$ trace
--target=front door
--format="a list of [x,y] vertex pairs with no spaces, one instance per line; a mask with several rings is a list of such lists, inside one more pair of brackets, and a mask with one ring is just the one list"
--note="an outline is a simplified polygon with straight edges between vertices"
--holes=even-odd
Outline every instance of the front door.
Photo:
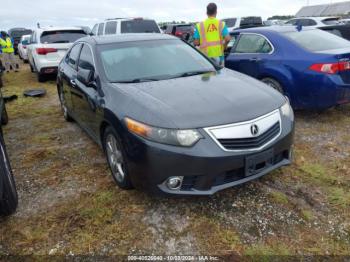
[[[74,98],[73,103],[74,108],[78,111],[81,119],[82,124],[87,130],[91,135],[96,136],[99,132],[99,128],[100,118],[103,117],[103,111],[100,106],[100,96],[96,85],[87,86],[83,83],[76,79],[76,90],[77,94]],[[94,78],[90,80],[93,82],[97,75],[95,68],[92,50],[88,44],[84,44],[81,52],[78,64],[78,73],[80,69],[88,70],[92,70]]]
[[229,68],[251,76],[257,78],[260,74],[262,70],[265,60],[269,58],[270,54],[273,52],[273,48],[269,41],[263,36],[258,34],[248,33],[242,33],[237,41],[238,41],[228,55],[226,59],[225,65]]

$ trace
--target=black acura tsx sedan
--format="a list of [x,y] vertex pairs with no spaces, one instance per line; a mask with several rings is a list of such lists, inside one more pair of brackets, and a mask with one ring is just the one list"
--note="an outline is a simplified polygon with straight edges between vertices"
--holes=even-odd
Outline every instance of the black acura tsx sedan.
[[292,147],[294,132],[294,115],[287,98],[268,86],[250,77],[218,66],[195,48],[172,36],[157,34],[128,34],[118,36],[88,37],[78,40],[71,48],[59,66],[57,82],[58,92],[65,120],[74,120],[103,148],[114,180],[121,189],[140,188],[152,193],[186,195],[211,195],[218,191],[256,179],[276,169],[291,163]]

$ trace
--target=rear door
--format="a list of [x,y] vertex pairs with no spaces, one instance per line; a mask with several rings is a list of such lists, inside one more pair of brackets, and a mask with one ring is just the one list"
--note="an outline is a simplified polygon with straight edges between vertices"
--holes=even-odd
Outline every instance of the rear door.
[[45,58],[49,61],[55,61],[60,62],[65,56],[67,51],[75,41],[87,35],[83,30],[55,30],[53,31],[45,31],[41,34],[40,39],[43,48],[50,48],[51,52],[46,53]]
[[79,113],[74,106],[73,101],[79,98],[80,94],[77,90],[76,82],[77,74],[77,63],[79,55],[81,50],[82,44],[79,43],[74,46],[66,56],[64,62],[65,66],[60,68],[62,77],[63,87],[63,93],[64,93],[67,106],[72,112],[75,118],[80,121],[79,117]]
[[258,77],[263,68],[265,60],[267,60],[274,50],[272,45],[268,39],[262,35],[253,33],[242,33],[238,39],[237,42],[226,59],[226,67],[254,77]]

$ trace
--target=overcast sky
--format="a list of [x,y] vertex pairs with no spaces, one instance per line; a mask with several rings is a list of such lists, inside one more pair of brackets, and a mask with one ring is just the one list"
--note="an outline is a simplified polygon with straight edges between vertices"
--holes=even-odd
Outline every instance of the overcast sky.
[[[57,1],[53,0],[4,0],[1,2],[0,29],[8,29],[14,27],[24,27],[35,28],[38,21],[43,26],[57,26],[86,25],[91,26],[98,21],[108,18],[115,17],[142,17],[153,18],[158,21],[198,21],[205,18],[205,7],[212,0],[100,0],[96,1],[78,0],[61,0]],[[243,1],[233,0],[217,0],[219,14],[219,18],[252,15],[256,15],[261,16],[265,19],[270,16],[275,15],[293,15],[303,6],[309,1],[305,0],[247,0]],[[330,0],[309,0],[310,4],[319,4],[330,3]]]

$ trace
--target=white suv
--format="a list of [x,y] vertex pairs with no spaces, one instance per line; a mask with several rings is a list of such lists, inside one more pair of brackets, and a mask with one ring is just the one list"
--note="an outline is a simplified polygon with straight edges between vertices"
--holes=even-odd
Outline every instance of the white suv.
[[155,21],[150,19],[138,18],[115,18],[113,19],[108,19],[105,21],[97,24],[93,27],[92,32],[93,35],[111,35],[115,34],[134,33],[162,33],[159,27]]
[[65,55],[67,51],[75,41],[87,35],[83,29],[76,27],[61,27],[59,28],[51,27],[48,28],[41,28],[34,30],[31,36],[30,43],[27,48],[28,58],[32,72],[37,72],[38,81],[41,82],[45,81],[46,75],[51,74],[57,73],[57,69],[60,62]]

